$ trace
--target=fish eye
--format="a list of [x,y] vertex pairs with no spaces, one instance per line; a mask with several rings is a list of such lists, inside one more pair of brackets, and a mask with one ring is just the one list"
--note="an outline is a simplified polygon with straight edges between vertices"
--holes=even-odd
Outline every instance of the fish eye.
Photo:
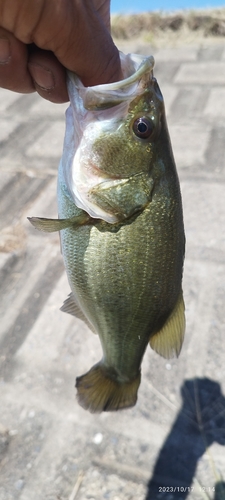
[[151,119],[149,119],[145,117],[140,117],[135,120],[133,124],[133,131],[137,137],[144,139],[145,139],[149,138],[152,134],[154,130],[154,125]]

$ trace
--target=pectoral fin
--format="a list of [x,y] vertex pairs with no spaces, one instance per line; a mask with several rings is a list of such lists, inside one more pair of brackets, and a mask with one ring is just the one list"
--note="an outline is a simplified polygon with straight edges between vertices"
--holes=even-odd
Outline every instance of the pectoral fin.
[[178,357],[181,349],[184,337],[185,329],[185,313],[184,315],[185,308],[184,304],[182,290],[174,309],[167,320],[162,329],[155,334],[150,340],[150,346],[159,354],[165,358],[169,359],[175,356]]
[[85,322],[89,329],[94,333],[96,333],[93,327],[86,317],[77,303],[73,293],[70,293],[68,297],[64,302],[60,310],[67,313],[72,315]]
[[87,223],[90,223],[91,218],[85,211],[83,214],[66,219],[53,219],[34,217],[28,217],[29,222],[37,229],[46,232],[52,232],[59,231],[63,229],[71,227],[76,228]]

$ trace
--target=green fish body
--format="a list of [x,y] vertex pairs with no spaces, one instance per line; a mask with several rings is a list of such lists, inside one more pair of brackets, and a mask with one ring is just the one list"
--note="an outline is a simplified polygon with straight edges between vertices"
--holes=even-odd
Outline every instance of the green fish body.
[[63,154],[59,169],[58,194],[59,220],[30,219],[36,227],[47,231],[60,230],[62,254],[72,293],[61,309],[84,320],[93,332],[99,335],[103,353],[102,360],[76,381],[79,404],[91,412],[112,411],[133,406],[136,402],[140,378],[140,368],[143,356],[148,344],[157,352],[166,358],[178,356],[182,345],[185,327],[184,308],[182,289],[182,277],[185,242],[180,189],[168,132],[162,95],[152,72],[153,58],[132,55],[126,56],[120,54],[125,77],[121,82],[88,88],[83,87],[76,75],[70,74],[68,86],[71,104],[67,114],[67,126]]

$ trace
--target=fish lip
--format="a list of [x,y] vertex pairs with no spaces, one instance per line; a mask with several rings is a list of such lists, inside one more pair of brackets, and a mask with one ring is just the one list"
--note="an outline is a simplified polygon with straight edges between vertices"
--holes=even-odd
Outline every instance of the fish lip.
[[[153,78],[154,58],[153,56],[148,56],[144,57],[138,54],[130,54],[124,57],[132,56],[133,65],[132,72],[119,81],[115,82],[88,87],[84,87],[77,76],[73,73],[69,71],[68,74],[69,81],[76,86],[83,101],[83,105],[86,110],[98,110],[110,108],[124,102],[127,102],[132,99],[134,95],[140,94],[146,86],[146,81]],[[123,62],[123,55],[120,51],[121,62]],[[69,100],[73,101],[72,92]]]

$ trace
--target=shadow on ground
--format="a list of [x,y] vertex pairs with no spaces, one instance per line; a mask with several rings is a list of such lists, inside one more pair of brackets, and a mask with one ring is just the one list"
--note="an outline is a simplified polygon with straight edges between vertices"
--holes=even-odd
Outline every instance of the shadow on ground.
[[[196,378],[194,379],[185,381],[181,390],[183,405],[171,430],[161,450],[155,466],[153,475],[148,485],[148,489],[146,500],[155,500],[158,498],[165,500],[172,500],[173,498],[186,499],[193,487],[193,480],[198,462],[205,451],[214,441],[225,446],[225,398],[221,392],[220,385],[216,382],[207,378]],[[214,496],[214,500],[220,500],[225,498],[225,490],[223,482],[219,482],[215,485],[204,485],[205,488],[209,487],[211,491],[209,498]]]

